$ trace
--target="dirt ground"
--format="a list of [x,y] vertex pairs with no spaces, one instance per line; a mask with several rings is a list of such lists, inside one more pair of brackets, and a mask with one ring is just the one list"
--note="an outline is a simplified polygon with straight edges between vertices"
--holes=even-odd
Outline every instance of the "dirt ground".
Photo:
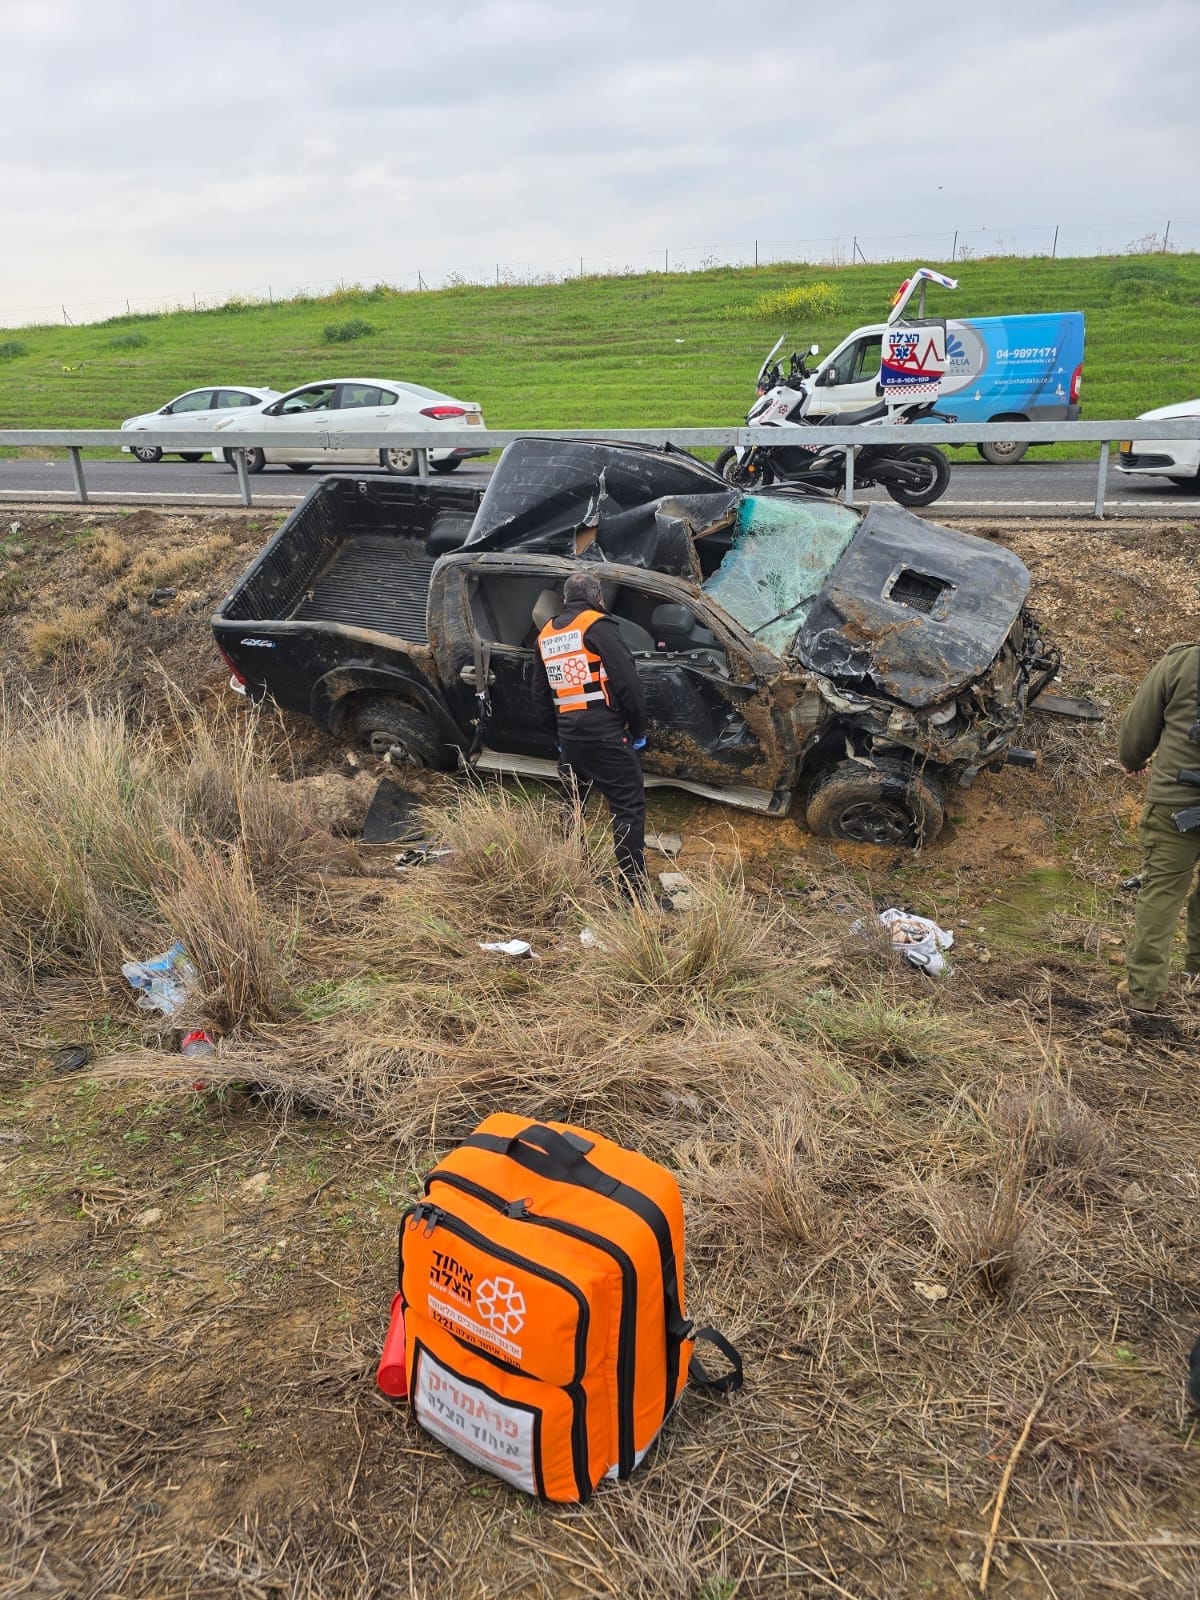
[[[1004,1510],[986,1593],[1005,1597],[1200,1596],[1199,1430],[1182,1394],[1186,1349],[1200,1333],[1196,1074],[1200,1016],[1181,1003],[1142,1023],[1112,997],[1131,916],[1140,784],[1122,775],[1113,756],[1114,721],[1142,674],[1166,646],[1200,631],[1200,534],[1195,523],[957,522],[1010,545],[1032,569],[1031,608],[1064,653],[1062,693],[1094,695],[1112,711],[1101,728],[1030,719],[1041,770],[1006,769],[951,797],[945,834],[922,854],[819,842],[796,819],[770,820],[656,791],[648,827],[684,834],[683,870],[739,863],[746,886],[788,942],[806,1005],[837,1015],[790,1039],[797,1074],[827,1051],[861,1097],[826,1117],[819,1185],[837,1223],[827,1237],[747,1238],[752,1268],[719,1225],[724,1196],[671,1112],[696,1246],[689,1270],[692,1305],[736,1335],[748,1362],[743,1395],[719,1403],[689,1391],[645,1468],[581,1508],[537,1506],[448,1456],[372,1384],[394,1281],[396,1219],[441,1147],[440,1122],[414,1138],[237,1083],[217,1091],[174,1065],[156,1089],[104,1069],[152,1043],[122,981],[55,979],[0,1021],[0,1459],[0,1597],[161,1597],[669,1597],[705,1600],[976,1595],[996,1503]],[[169,724],[174,683],[199,705],[220,706],[231,693],[206,624],[218,600],[278,520],[260,514],[46,513],[0,513],[0,674],[8,702],[117,703],[133,718]],[[915,1201],[881,1201],[883,1160],[898,1195],[907,1148],[830,1157],[847,1128],[889,1128],[880,1106],[899,1102],[950,1172],[959,1117],[1008,1114],[982,1096],[993,1079],[1061,1085],[1060,1104],[1084,1104],[1104,1151],[1094,1183],[1037,1189],[1039,1255],[1010,1294],[961,1290],[942,1257],[920,1269]],[[933,917],[956,934],[954,985],[929,1002],[929,979],[908,970],[886,976],[889,1032],[841,982],[851,922],[892,903]],[[369,788],[337,745],[296,720],[291,774],[327,787],[333,820],[352,818]],[[326,891],[329,927],[389,914],[399,890],[390,864],[367,852]],[[729,1097],[753,1077],[760,1043],[728,1047]],[[314,1007],[296,1047],[320,1061],[323,1018]],[[84,1071],[56,1071],[55,1053],[79,1043],[95,1052]]]

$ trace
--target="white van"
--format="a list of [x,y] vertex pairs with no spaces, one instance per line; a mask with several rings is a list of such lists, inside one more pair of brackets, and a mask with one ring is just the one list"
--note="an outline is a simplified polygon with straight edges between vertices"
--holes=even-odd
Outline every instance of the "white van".
[[[953,416],[961,422],[1072,420],[1079,416],[1084,348],[1084,319],[1081,312],[1063,312],[983,318],[946,320],[946,369],[935,414]],[[902,288],[887,322],[856,329],[816,366],[807,415],[818,416],[867,407],[877,401],[883,337],[888,327],[896,325],[919,281],[922,289],[921,315],[924,311],[924,286],[921,268]],[[982,458],[994,464],[1012,464],[1023,457],[1028,443],[994,441],[976,446]],[[952,287],[952,280],[936,279]]]

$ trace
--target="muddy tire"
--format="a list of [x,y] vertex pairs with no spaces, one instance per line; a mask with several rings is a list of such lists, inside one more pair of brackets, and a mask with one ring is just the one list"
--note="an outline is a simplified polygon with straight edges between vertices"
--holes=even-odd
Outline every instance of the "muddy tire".
[[899,760],[883,759],[870,766],[847,759],[821,771],[808,789],[806,819],[810,832],[819,836],[889,846],[919,846],[933,841],[944,821],[944,803],[939,788],[931,778]]
[[419,709],[389,696],[375,696],[363,701],[352,709],[347,725],[359,750],[381,758],[389,755],[394,764],[448,771],[454,764],[454,756],[430,718]]
[[719,454],[714,463],[714,468],[726,482],[738,488],[767,487],[774,481],[774,474],[769,465],[760,460],[754,472],[748,472],[738,460],[734,447],[728,447]]
[[905,462],[921,469],[921,481],[908,484],[887,484],[887,491],[892,499],[905,507],[922,507],[933,503],[944,494],[950,480],[950,465],[940,449],[934,446],[904,446],[900,452]]

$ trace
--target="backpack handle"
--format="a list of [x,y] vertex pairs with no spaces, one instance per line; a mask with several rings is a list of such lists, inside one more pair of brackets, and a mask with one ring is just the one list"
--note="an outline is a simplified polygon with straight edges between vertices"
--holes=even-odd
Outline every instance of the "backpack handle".
[[521,1165],[550,1180],[576,1183],[603,1193],[612,1193],[619,1185],[619,1180],[609,1178],[587,1163],[586,1157],[594,1147],[593,1143],[573,1132],[562,1133],[543,1124],[531,1123],[508,1137],[476,1131],[461,1142],[465,1145],[477,1147],[510,1157]]

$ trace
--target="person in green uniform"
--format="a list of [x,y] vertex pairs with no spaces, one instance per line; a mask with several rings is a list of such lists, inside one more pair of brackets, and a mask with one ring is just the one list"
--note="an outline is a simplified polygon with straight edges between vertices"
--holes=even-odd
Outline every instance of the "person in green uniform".
[[1118,737],[1118,758],[1128,775],[1143,773],[1154,759],[1138,834],[1144,850],[1142,880],[1137,899],[1135,925],[1126,960],[1127,977],[1118,984],[1118,994],[1133,1010],[1155,1012],[1167,990],[1171,946],[1180,909],[1188,904],[1184,989],[1200,994],[1200,882],[1195,871],[1200,858],[1200,816],[1183,832],[1175,816],[1200,806],[1200,788],[1179,780],[1180,771],[1200,773],[1200,644],[1179,644],[1169,649],[1147,675],[1122,719]]

